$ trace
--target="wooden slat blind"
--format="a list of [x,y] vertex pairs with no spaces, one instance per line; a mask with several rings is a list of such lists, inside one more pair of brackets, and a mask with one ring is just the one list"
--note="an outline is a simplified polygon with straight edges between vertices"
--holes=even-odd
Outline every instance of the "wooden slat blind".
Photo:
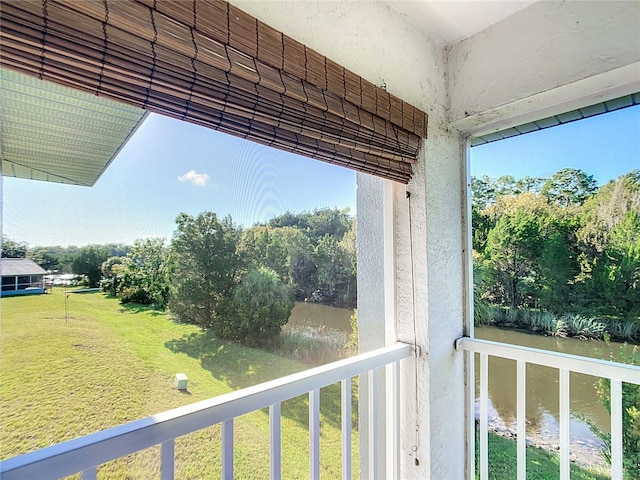
[[0,66],[130,104],[282,149],[406,183],[427,130],[426,114],[224,1],[204,0],[3,0],[0,21]]

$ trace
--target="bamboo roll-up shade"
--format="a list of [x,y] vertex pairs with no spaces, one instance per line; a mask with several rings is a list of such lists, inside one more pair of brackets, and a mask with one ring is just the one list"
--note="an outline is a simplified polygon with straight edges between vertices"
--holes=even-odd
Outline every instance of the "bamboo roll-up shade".
[[0,21],[0,65],[10,69],[235,135],[278,148],[398,181],[407,183],[427,128],[426,114],[224,1],[126,0],[3,0]]

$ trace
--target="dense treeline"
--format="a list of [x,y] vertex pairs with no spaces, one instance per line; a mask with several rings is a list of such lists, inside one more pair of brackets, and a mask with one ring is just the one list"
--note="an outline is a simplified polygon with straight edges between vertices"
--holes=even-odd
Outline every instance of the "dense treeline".
[[70,246],[66,247],[58,246],[42,246],[30,247],[27,243],[10,239],[2,235],[2,258],[27,258],[32,260],[48,272],[59,274],[74,274],[86,276],[85,281],[88,285],[94,287],[98,286],[101,276],[101,264],[104,259],[111,256],[125,256],[130,248],[122,244],[89,245],[84,247]]
[[347,209],[324,209],[312,212],[297,214],[286,213],[263,224],[244,229],[237,227],[229,216],[221,220],[214,212],[204,212],[194,217],[183,213],[176,220],[177,227],[171,242],[156,238],[140,239],[130,246],[116,245],[93,245],[82,247],[39,247],[29,249],[27,244],[3,238],[3,257],[29,257],[48,271],[81,275],[86,285],[93,287],[98,285],[124,303],[134,302],[169,309],[179,320],[199,324],[212,330],[218,337],[255,344],[278,334],[289,316],[295,299],[335,305],[355,306],[356,292],[355,221]]
[[581,170],[563,168],[548,179],[527,177],[517,180],[508,175],[496,179],[485,177],[472,179],[472,212],[476,306],[476,321],[521,324],[550,333],[563,335],[602,336],[607,329],[614,336],[632,338],[640,335],[640,196],[640,171],[634,170],[598,188],[592,176]]

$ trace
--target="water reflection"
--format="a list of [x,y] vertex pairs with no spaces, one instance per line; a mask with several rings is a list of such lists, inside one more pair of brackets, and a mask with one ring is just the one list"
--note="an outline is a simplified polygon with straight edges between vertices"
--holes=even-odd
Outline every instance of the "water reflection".
[[[526,388],[527,396],[526,411],[528,440],[540,446],[551,446],[559,444],[559,374],[556,369],[534,365],[527,365]],[[571,442],[573,451],[579,447],[597,454],[604,443],[592,433],[586,419],[604,431],[610,431],[610,415],[598,400],[595,388],[597,377],[572,373],[570,379]],[[541,336],[490,327],[477,327],[475,331],[477,338],[594,358],[608,359],[618,355],[622,344],[613,342],[608,345],[603,342]],[[351,330],[349,322],[352,310],[305,303],[297,303],[287,324],[282,330],[303,335],[336,345],[343,345]],[[516,362],[512,360],[489,357],[489,403],[490,425],[494,430],[516,432]],[[479,379],[479,360],[476,364],[476,379]],[[476,397],[480,391],[476,383]]]
[[[343,358],[345,346],[348,342],[351,331],[350,320],[353,310],[309,303],[297,302],[286,325],[281,329],[284,335],[291,335],[304,341],[301,345],[296,342],[289,346],[296,352],[295,358],[315,366],[325,364]],[[307,349],[304,344],[309,342],[313,346]]]
[[[526,375],[526,397],[527,439],[534,439],[538,445],[554,445],[559,443],[559,373],[556,369],[528,364]],[[571,435],[572,449],[578,446],[586,446],[598,450],[604,443],[592,433],[585,418],[604,431],[610,431],[610,415],[598,400],[596,392],[597,377],[573,373],[570,376],[570,387]],[[608,345],[603,342],[587,341],[566,338],[546,337],[490,327],[480,327],[475,329],[477,338],[596,358],[608,359],[618,354],[622,345],[614,342]],[[493,357],[489,357],[489,391],[491,427],[499,431],[515,431],[516,405],[516,361]],[[479,361],[476,361],[476,398],[479,392]]]

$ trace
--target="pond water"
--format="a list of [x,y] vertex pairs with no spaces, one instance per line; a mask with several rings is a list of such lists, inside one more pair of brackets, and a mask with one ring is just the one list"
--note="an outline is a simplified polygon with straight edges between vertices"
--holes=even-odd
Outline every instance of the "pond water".
[[351,332],[350,319],[353,312],[351,309],[333,307],[329,306],[310,303],[296,302],[295,306],[287,323],[283,328],[283,333],[291,333],[311,338],[313,338],[336,347],[343,347],[348,340],[348,337]]
[[[528,364],[526,381],[527,399],[526,411],[527,423],[527,437],[535,444],[545,447],[552,447],[559,444],[559,375],[556,369]],[[571,445],[572,451],[582,449],[583,454],[590,452],[596,456],[600,456],[600,449],[604,445],[601,439],[591,432],[588,421],[604,431],[610,431],[610,415],[599,401],[596,392],[597,377],[572,373],[570,377]],[[594,358],[607,359],[617,356],[622,347],[630,351],[632,347],[613,342],[609,344],[599,341],[588,341],[569,338],[550,337],[491,327],[475,327],[475,334],[477,338]],[[489,389],[490,427],[498,431],[507,432],[515,432],[516,402],[516,361],[489,357]],[[476,396],[479,391],[479,362],[476,362]]]
[[[559,444],[559,391],[558,370],[528,364],[526,381],[527,393],[527,436],[531,443],[551,449]],[[603,459],[600,451],[603,445],[602,440],[591,432],[587,419],[602,430],[608,432],[610,428],[610,415],[600,403],[596,394],[597,377],[571,373],[570,382],[571,436],[572,454],[584,456],[593,455],[593,464],[603,463]],[[608,359],[619,354],[622,344],[614,342],[587,341],[569,338],[549,337],[490,327],[476,327],[475,334],[478,338],[594,358]],[[349,322],[352,310],[305,303],[297,303],[284,330],[301,334],[338,345],[346,341],[351,330]],[[489,357],[489,398],[490,426],[493,430],[504,433],[515,432],[516,404],[516,361]],[[476,362],[476,379],[478,379],[479,362]],[[476,383],[476,396],[480,389]]]

